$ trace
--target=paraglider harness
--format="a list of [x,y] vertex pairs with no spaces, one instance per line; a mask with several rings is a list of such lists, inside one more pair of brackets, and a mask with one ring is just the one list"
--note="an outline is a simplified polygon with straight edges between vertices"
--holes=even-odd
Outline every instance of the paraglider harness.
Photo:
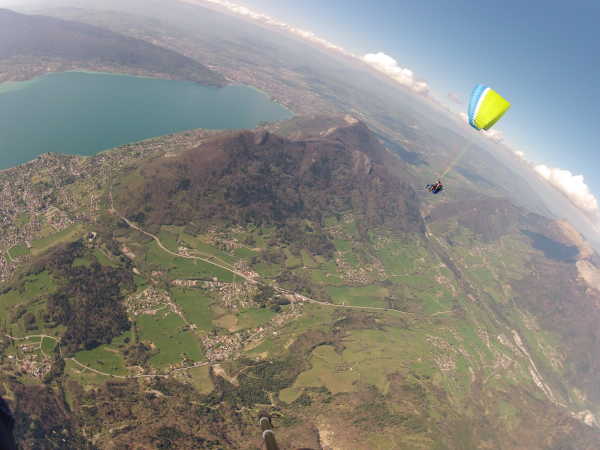
[[14,425],[15,423],[14,418],[7,404],[1,396],[0,398],[0,449],[5,450],[16,450],[17,448],[14,438],[13,433]]
[[262,430],[262,436],[265,446],[267,450],[279,450],[279,447],[275,439],[274,433],[272,429],[273,428],[270,415],[266,411],[262,411],[260,414],[259,424]]
[[428,191],[434,194],[437,194],[443,190],[443,184],[440,182],[442,181],[438,181],[434,184],[428,184],[426,187]]

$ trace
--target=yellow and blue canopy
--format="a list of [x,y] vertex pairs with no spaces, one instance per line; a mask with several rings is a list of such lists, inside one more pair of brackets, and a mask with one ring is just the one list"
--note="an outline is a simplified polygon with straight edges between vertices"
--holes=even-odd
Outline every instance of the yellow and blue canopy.
[[488,130],[501,118],[506,111],[510,108],[511,104],[499,94],[488,86],[478,84],[473,90],[469,104],[468,113],[469,124],[474,128],[478,130]]

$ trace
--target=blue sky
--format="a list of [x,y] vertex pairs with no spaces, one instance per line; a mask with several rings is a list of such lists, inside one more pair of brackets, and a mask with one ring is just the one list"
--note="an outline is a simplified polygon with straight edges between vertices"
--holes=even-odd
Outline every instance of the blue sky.
[[353,0],[237,0],[238,3],[311,31],[357,54],[383,52],[395,58],[400,66],[408,68],[427,81],[434,95],[448,102],[447,95],[451,91],[466,99],[475,83],[482,82],[492,86],[513,103],[513,107],[496,127],[504,132],[511,146],[524,151],[534,162],[569,170],[574,174],[583,174],[594,195],[600,198],[600,178],[595,178],[595,169],[600,168],[599,144],[600,88],[600,37],[597,31],[600,20],[600,1],[575,0],[570,2],[509,0],[498,2],[479,2],[460,0],[379,0],[372,2]]
[[[475,2],[471,0],[327,0],[228,0],[274,17],[291,25],[311,31],[357,55],[382,52],[395,59],[400,67],[408,68],[427,82],[432,95],[457,109],[466,109],[466,101],[474,85],[478,83],[488,84],[510,100],[513,106],[493,130],[502,131],[512,149],[525,152],[527,160],[548,166],[540,173],[584,210],[600,230],[600,177],[595,176],[600,164],[598,153],[599,127],[596,122],[600,114],[600,36],[596,31],[600,22],[600,0],[573,0],[569,2],[550,0],[504,0],[500,2]],[[69,3],[77,0],[0,0],[0,6],[9,3]],[[447,97],[450,92],[465,100],[463,105],[453,104]],[[584,183],[576,175],[585,176]]]

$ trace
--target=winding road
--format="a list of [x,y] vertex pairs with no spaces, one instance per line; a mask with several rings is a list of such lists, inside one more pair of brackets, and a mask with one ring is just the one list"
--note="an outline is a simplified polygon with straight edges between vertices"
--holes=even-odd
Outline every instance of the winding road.
[[[109,193],[111,204],[111,210],[130,227],[152,238],[162,250],[174,256],[189,259],[199,260],[232,273],[242,278],[252,284],[268,285],[266,283],[252,278],[234,269],[217,263],[208,259],[196,256],[180,254],[169,249],[163,245],[158,236],[144,230],[134,223],[129,220],[118,212],[115,208],[111,189]],[[343,305],[321,301],[275,286],[270,286],[278,292],[288,294],[304,302],[316,304],[328,307],[363,310],[367,310],[390,312],[394,312],[406,315],[411,315],[415,313],[405,312],[383,307],[347,305]]]
[[[368,311],[378,311],[399,313],[405,315],[413,315],[414,313],[405,312],[383,307],[367,306],[345,305],[336,304],[317,300],[289,290],[275,286],[271,286],[264,282],[248,276],[243,273],[238,271],[231,267],[226,266],[202,257],[182,254],[172,251],[163,244],[158,236],[144,230],[136,224],[129,220],[115,209],[111,186],[109,190],[109,194],[111,206],[110,212],[114,213],[130,227],[141,233],[146,235],[153,239],[161,250],[173,256],[188,259],[198,260],[227,271],[241,278],[254,285],[268,285],[281,294],[291,295],[295,301],[310,303],[326,307],[350,309]],[[172,369],[167,373],[159,374],[123,375],[112,374],[95,369],[82,363],[73,357],[64,358],[73,362],[81,368],[100,375],[114,378],[127,379],[161,377],[169,377],[174,373],[212,364],[209,361],[197,362],[189,366]],[[34,338],[41,338],[40,345],[40,349],[44,338],[54,339],[58,344],[62,356],[62,354],[60,338],[44,334],[32,335],[21,337],[15,337],[7,334],[6,336],[13,340],[26,340]],[[226,361],[218,361],[221,363]]]

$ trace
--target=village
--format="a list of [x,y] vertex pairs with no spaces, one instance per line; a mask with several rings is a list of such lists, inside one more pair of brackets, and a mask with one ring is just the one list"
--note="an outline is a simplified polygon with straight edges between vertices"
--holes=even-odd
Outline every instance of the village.
[[39,379],[42,379],[49,372],[52,367],[52,358],[48,355],[44,354],[41,348],[42,340],[35,342],[29,342],[29,340],[13,340],[14,351],[9,354],[5,355],[7,361],[12,369],[17,373]]
[[99,215],[108,210],[106,195],[113,174],[129,166],[137,160],[155,154],[170,154],[196,146],[214,132],[205,130],[195,130],[188,132],[160,137],[121,146],[115,151],[104,152],[92,157],[44,153],[33,160],[14,168],[0,170],[0,266],[0,283],[9,280],[19,263],[27,259],[30,252],[38,246],[41,251],[48,246],[40,239],[49,239],[63,231],[72,229],[76,225],[92,224]]
[[205,348],[206,356],[207,360],[212,363],[234,359],[241,355],[242,350],[251,348],[257,345],[269,336],[277,336],[278,330],[291,321],[299,317],[302,313],[303,308],[301,303],[292,303],[285,311],[273,317],[271,321],[264,325],[253,329],[248,329],[229,334],[212,336],[210,334],[202,336],[202,342]]

